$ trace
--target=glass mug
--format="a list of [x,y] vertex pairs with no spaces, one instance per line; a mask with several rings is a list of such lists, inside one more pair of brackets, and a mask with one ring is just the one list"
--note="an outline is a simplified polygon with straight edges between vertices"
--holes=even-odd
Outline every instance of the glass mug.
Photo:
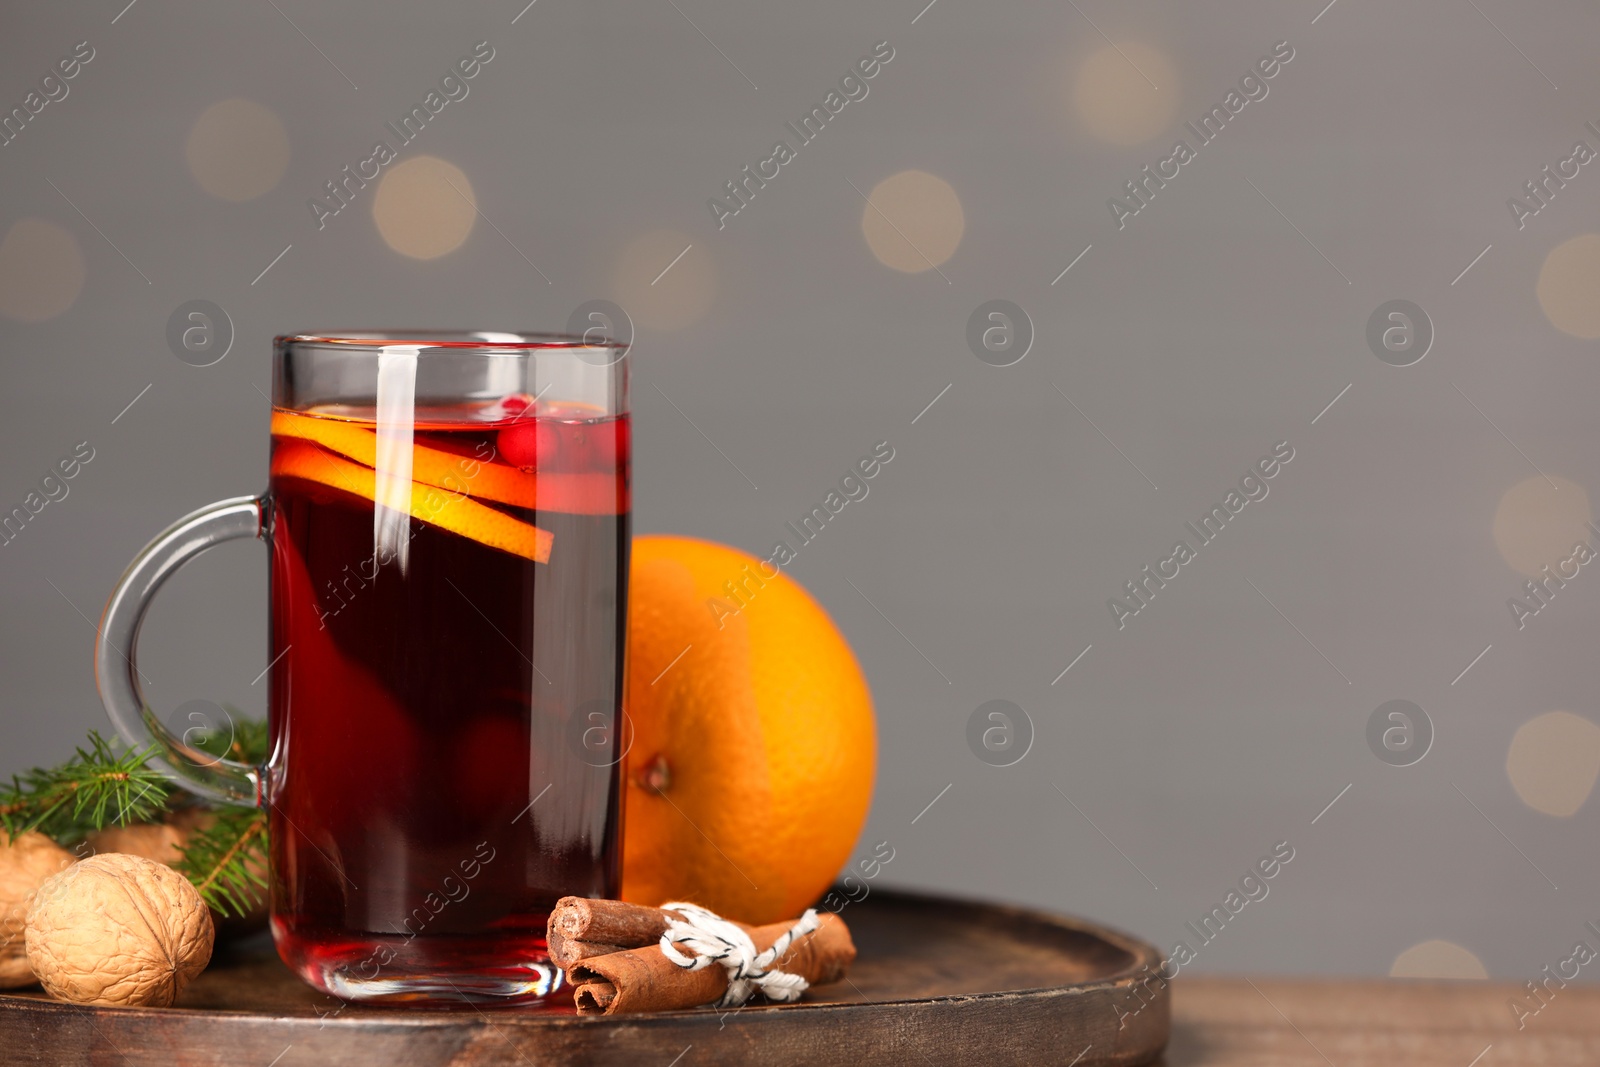
[[[284,336],[275,340],[270,478],[267,493],[217,502],[184,518],[147,545],[122,577],[106,608],[96,649],[96,677],[108,714],[129,744],[158,746],[154,762],[183,786],[211,800],[263,807],[269,817],[271,926],[280,957],[310,984],[340,998],[362,1000],[458,999],[518,1003],[543,1001],[562,985],[545,949],[546,914],[561,895],[619,896],[624,746],[617,730],[623,699],[631,487],[627,360],[623,344],[561,336],[426,332]],[[250,536],[270,547],[269,758],[261,768],[216,759],[167,730],[142,697],[136,665],[137,634],[154,592],[183,563],[220,542]]]

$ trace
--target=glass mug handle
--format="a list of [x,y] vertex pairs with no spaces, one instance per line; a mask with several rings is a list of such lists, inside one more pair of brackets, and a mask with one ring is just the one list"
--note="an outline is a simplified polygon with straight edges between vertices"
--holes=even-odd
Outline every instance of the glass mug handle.
[[136,664],[138,635],[154,594],[178,568],[211,547],[230,540],[263,537],[266,500],[263,495],[222,500],[187,515],[147,544],[125,571],[107,602],[96,643],[95,672],[100,696],[108,714],[122,738],[140,750],[154,742],[157,750],[150,762],[188,790],[210,799],[245,806],[260,804],[260,770],[249,765],[218,758],[193,747],[167,729],[144,700]]

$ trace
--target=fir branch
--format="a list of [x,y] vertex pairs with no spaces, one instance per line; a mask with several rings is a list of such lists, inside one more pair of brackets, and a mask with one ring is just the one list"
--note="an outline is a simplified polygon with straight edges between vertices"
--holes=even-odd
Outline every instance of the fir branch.
[[[190,833],[177,868],[190,880],[207,904],[223,914],[245,915],[259,903],[265,886],[267,822],[263,811],[245,808],[212,808],[176,788],[163,773],[145,765],[157,749],[125,750],[91,730],[87,747],[78,747],[73,757],[55,768],[36,768],[13,777],[9,786],[0,785],[0,831],[12,837],[35,829],[67,847],[106,827],[162,822],[169,815],[195,807],[209,814]],[[227,728],[194,732],[186,743],[213,756],[259,766],[266,759],[268,740],[266,722],[247,718],[229,707]]]
[[267,863],[265,850],[267,826],[265,813],[256,809],[228,808],[214,811],[215,820],[193,832],[183,847],[183,858],[176,868],[189,879],[208,906],[226,915],[245,915],[257,905],[267,884],[263,873]]
[[253,765],[264,763],[268,753],[268,735],[266,721],[247,718],[237,708],[224,704],[223,709],[228,720],[225,728],[211,728],[195,730],[185,736],[185,740],[191,747],[217,758]]
[[37,829],[66,846],[105,826],[156,821],[164,809],[172,787],[163,774],[145,765],[155,749],[120,751],[97,732],[90,731],[88,748],[78,747],[74,756],[56,768],[35,768],[12,778],[11,786],[0,786],[0,829],[12,836]]

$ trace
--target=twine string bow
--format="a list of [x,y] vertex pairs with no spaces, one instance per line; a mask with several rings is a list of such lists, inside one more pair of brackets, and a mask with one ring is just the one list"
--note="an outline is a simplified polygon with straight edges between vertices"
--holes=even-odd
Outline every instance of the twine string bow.
[[[809,909],[765,951],[757,952],[753,940],[745,929],[697,905],[679,902],[660,905],[664,911],[678,913],[683,919],[670,919],[660,942],[662,953],[676,965],[687,970],[698,970],[719,963],[729,972],[728,990],[714,1007],[735,1007],[745,1004],[758,990],[775,1002],[797,1001],[809,984],[803,977],[772,968],[774,964],[789,949],[795,938],[814,932],[819,925],[815,909]],[[692,949],[697,955],[685,954],[678,946]]]

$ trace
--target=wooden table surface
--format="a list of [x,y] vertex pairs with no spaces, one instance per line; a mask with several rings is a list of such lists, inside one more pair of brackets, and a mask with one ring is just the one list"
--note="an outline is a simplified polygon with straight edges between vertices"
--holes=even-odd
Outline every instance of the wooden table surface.
[[882,891],[846,912],[861,953],[848,981],[812,990],[801,1005],[584,1020],[562,1012],[347,1008],[305,985],[282,965],[264,936],[231,945],[184,994],[177,1009],[99,1009],[50,1001],[37,989],[0,994],[0,1067],[51,1067],[62,1063],[157,1067],[214,1064],[290,1067],[539,1067],[555,1064],[709,1067],[713,1064],[866,1067],[912,1064],[1128,1064],[1149,1062],[1170,1027],[1170,1042],[1159,1062],[1169,1067],[1600,1067],[1600,985],[1560,987],[1521,1028],[1510,1006],[1521,987],[1496,983],[1205,977],[1184,973],[1119,1031],[1117,1020],[1136,1000],[1131,982],[1160,955],[1149,945],[1079,920],[994,905]]
[[1518,986],[1488,982],[1346,981],[1179,977],[1173,987],[1173,1036],[1162,1063],[1170,1067],[1364,1067],[1399,1065],[1422,1067],[1596,1067],[1600,1064],[1600,987],[1571,985],[1557,991],[1538,1015],[1526,1018],[1521,1032],[1508,1002],[1523,990]]

